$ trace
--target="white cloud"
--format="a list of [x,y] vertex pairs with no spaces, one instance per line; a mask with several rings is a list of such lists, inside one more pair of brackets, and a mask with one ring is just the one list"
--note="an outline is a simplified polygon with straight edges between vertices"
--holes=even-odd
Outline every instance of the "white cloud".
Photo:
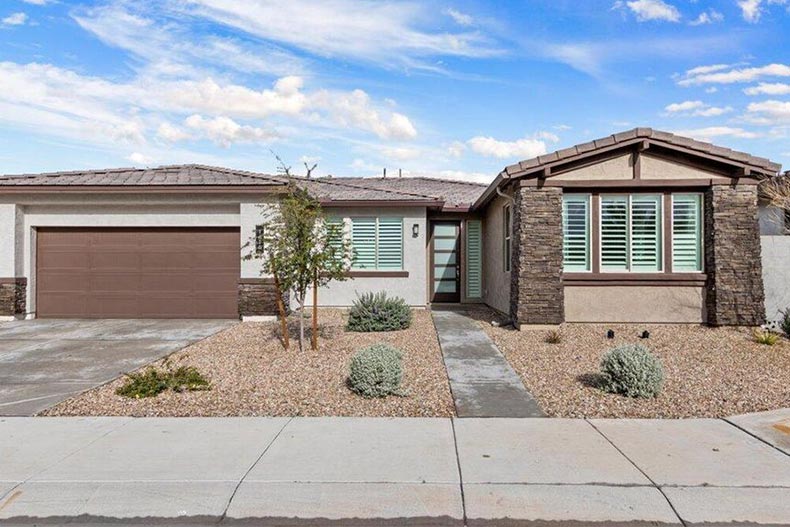
[[790,124],[790,102],[786,101],[770,100],[760,102],[750,103],[747,107],[747,115],[754,124],[771,125]]
[[502,159],[526,159],[535,157],[547,153],[546,141],[534,138],[524,138],[513,141],[506,141],[498,140],[492,137],[480,136],[470,138],[467,142],[472,151],[480,155]]
[[715,64],[709,65],[700,66],[690,69],[685,72],[687,77],[695,76],[712,73],[728,69],[732,67],[732,64]]
[[54,3],[55,0],[23,0],[23,2],[29,4],[33,5],[42,6],[49,4]]
[[470,26],[475,22],[472,16],[465,13],[459,11],[453,8],[449,8],[444,11],[444,14],[448,15],[456,23],[462,26]]
[[10,15],[2,19],[2,24],[8,26],[18,26],[23,25],[27,22],[28,18],[27,14],[23,12],[18,12]]
[[703,12],[694,20],[688,23],[693,26],[703,25],[721,22],[724,20],[724,15],[714,9],[710,9],[710,10]]
[[625,5],[633,12],[637,20],[641,22],[659,20],[674,22],[678,22],[681,17],[679,10],[674,6],[666,3],[661,0],[632,0],[624,3],[620,0],[613,5],[615,9],[621,8]]
[[435,68],[421,59],[432,56],[450,56],[483,57],[500,54],[479,31],[448,32],[444,31],[433,32],[420,29],[431,16],[428,5],[417,2],[380,2],[372,0],[337,0],[322,2],[307,0],[290,0],[286,2],[219,0],[190,0],[179,3],[188,14],[199,16],[236,28],[263,39],[298,48],[322,57],[340,57],[372,62],[385,66],[400,65]]
[[758,85],[747,88],[743,90],[745,94],[753,96],[756,95],[786,95],[790,94],[790,84],[780,83],[759,83]]
[[[109,136],[126,140],[144,141],[144,132],[147,127],[157,128],[157,135],[164,140],[184,140],[175,130],[160,126],[162,122],[197,114],[204,116],[206,123],[200,123],[204,132],[212,130],[214,140],[224,143],[234,140],[262,140],[277,123],[335,130],[339,126],[358,132],[373,134],[381,139],[394,140],[413,139],[418,133],[408,116],[378,106],[363,90],[327,90],[305,91],[303,78],[292,76],[280,78],[271,88],[255,89],[237,84],[221,84],[211,78],[200,80],[173,80],[142,76],[125,83],[118,83],[95,77],[82,76],[72,71],[45,64],[19,64],[0,61],[0,75],[3,79],[0,101],[23,108],[46,112],[61,125],[66,121],[73,121],[67,130],[79,129],[84,137],[89,130],[112,130]],[[238,124],[239,120],[267,121],[262,123]],[[229,122],[211,118],[226,118],[238,125],[238,129]],[[11,121],[5,114],[0,113],[0,121]],[[24,121],[24,111],[13,113]],[[134,132],[129,131],[128,122],[135,123]]]
[[126,158],[137,166],[142,165],[148,166],[153,162],[153,158],[142,153],[138,152],[134,152]]
[[466,149],[465,144],[459,141],[454,141],[447,146],[447,153],[452,157],[457,158],[461,157]]
[[787,5],[788,0],[740,0],[736,3],[741,10],[744,20],[751,23],[755,23],[759,21],[764,11],[763,6],[766,5]]
[[424,151],[422,149],[415,147],[383,147],[379,150],[383,156],[390,160],[399,161],[404,161],[417,159],[423,156]]
[[758,67],[736,68],[730,69],[726,71],[729,67],[720,65],[695,68],[686,72],[686,73],[678,82],[679,85],[684,86],[707,84],[725,84],[749,82],[757,80],[764,77],[790,77],[790,66],[784,64],[775,63]]
[[718,88],[714,86],[712,86],[705,89],[705,93],[711,94],[716,93],[718,92]]
[[230,147],[233,143],[242,142],[268,142],[278,137],[276,133],[257,127],[246,125],[242,125],[227,117],[222,116],[208,119],[200,115],[196,114],[187,118],[184,124],[189,128],[203,135],[218,145],[226,148]]
[[191,138],[190,134],[175,126],[167,122],[163,122],[157,129],[157,137],[158,137],[168,142],[176,142],[185,140]]
[[403,172],[403,176],[414,177],[421,177],[441,179],[446,179],[467,182],[483,183],[488,184],[495,178],[495,172],[476,172],[460,170],[444,169],[434,171],[426,170],[407,170]]
[[759,134],[741,128],[722,126],[713,126],[704,128],[684,130],[678,130],[674,132],[677,135],[689,137],[704,141],[710,141],[715,138],[722,137],[731,137],[745,139],[751,139],[759,137]]
[[731,106],[723,107],[718,107],[709,105],[698,100],[690,101],[670,104],[665,107],[665,113],[672,115],[701,116],[706,117],[719,116],[734,110]]

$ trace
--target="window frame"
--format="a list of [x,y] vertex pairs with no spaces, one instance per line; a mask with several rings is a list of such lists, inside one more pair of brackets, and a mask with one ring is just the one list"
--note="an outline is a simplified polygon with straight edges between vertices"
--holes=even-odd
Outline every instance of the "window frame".
[[[652,274],[665,274],[665,239],[666,235],[664,193],[660,192],[606,192],[598,194],[599,203],[598,210],[598,228],[595,234],[596,240],[598,265],[600,273]],[[633,270],[633,196],[649,196],[657,198],[658,208],[657,215],[660,234],[658,242],[658,270]],[[603,212],[602,200],[607,197],[625,197],[626,207],[626,222],[627,226],[626,239],[626,269],[604,269],[602,264],[603,242],[602,236]]]
[[257,259],[265,255],[265,227],[263,224],[255,225],[254,232],[254,254]]
[[506,203],[503,207],[503,213],[502,224],[503,228],[502,247],[503,269],[504,272],[511,272],[512,246],[512,208],[510,203]]
[[[345,239],[349,241],[353,258],[350,270],[356,272],[400,272],[406,270],[405,261],[405,237],[404,230],[405,218],[401,216],[358,215],[357,215],[355,216],[348,216],[348,221],[349,225],[344,230],[343,234]],[[380,267],[380,231],[381,219],[397,219],[400,223],[400,268]],[[360,267],[356,266],[355,249],[353,241],[354,220],[374,220],[374,236],[373,259],[376,264],[372,267]],[[344,225],[345,227],[345,218],[343,218]]]
[[[590,193],[563,193],[562,212],[562,229],[563,269],[563,273],[593,273],[593,268],[594,250],[593,233],[593,195]],[[581,198],[586,202],[586,223],[585,227],[586,231],[586,264],[585,269],[566,269],[564,256],[565,248],[565,209],[566,197]]]

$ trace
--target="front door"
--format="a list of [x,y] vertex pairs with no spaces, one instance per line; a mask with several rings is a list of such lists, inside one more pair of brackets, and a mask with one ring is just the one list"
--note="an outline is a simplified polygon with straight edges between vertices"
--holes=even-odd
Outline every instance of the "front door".
[[455,303],[460,302],[460,280],[461,272],[460,267],[461,263],[460,254],[460,221],[436,221],[432,223],[431,242],[431,301]]

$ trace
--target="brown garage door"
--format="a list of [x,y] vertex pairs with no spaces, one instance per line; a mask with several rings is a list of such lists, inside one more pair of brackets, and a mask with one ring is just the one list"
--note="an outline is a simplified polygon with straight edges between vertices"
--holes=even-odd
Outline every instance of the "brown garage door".
[[237,228],[39,228],[37,232],[37,317],[58,318],[238,318],[237,287],[240,272],[240,234]]

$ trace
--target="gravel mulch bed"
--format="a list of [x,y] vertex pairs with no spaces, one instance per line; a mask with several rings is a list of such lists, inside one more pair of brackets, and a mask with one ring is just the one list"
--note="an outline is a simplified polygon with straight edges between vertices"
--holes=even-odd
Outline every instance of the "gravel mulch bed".
[[[171,366],[193,366],[210,379],[212,390],[180,393],[167,391],[154,398],[130,399],[116,395],[115,391],[125,380],[121,378],[65,401],[45,411],[44,415],[206,416],[452,416],[454,408],[435,330],[429,312],[415,309],[412,327],[402,331],[379,333],[354,333],[345,331],[345,311],[325,309],[320,312],[319,351],[298,352],[298,342],[294,338],[290,352],[284,350],[278,340],[276,323],[242,323],[173,354],[168,359]],[[379,342],[389,343],[404,351],[404,397],[393,396],[382,399],[366,399],[351,392],[346,385],[349,360],[358,349]],[[293,338],[298,319],[290,321]],[[154,364],[162,367],[163,360]]]
[[[482,310],[473,314],[519,374],[525,384],[549,416],[604,418],[622,417],[645,418],[721,417],[751,412],[790,407],[790,341],[783,338],[773,347],[753,342],[749,328],[713,328],[693,325],[623,324],[563,324],[560,328],[562,343],[550,344],[544,342],[548,331],[534,330],[516,331],[511,328],[491,326],[490,321],[497,318],[490,312]],[[644,344],[660,358],[664,366],[665,380],[662,392],[656,399],[640,400],[603,392],[596,387],[601,357],[611,347],[626,343]],[[608,328],[616,331],[614,340],[605,339]],[[644,329],[651,333],[647,340],[638,338]]]

